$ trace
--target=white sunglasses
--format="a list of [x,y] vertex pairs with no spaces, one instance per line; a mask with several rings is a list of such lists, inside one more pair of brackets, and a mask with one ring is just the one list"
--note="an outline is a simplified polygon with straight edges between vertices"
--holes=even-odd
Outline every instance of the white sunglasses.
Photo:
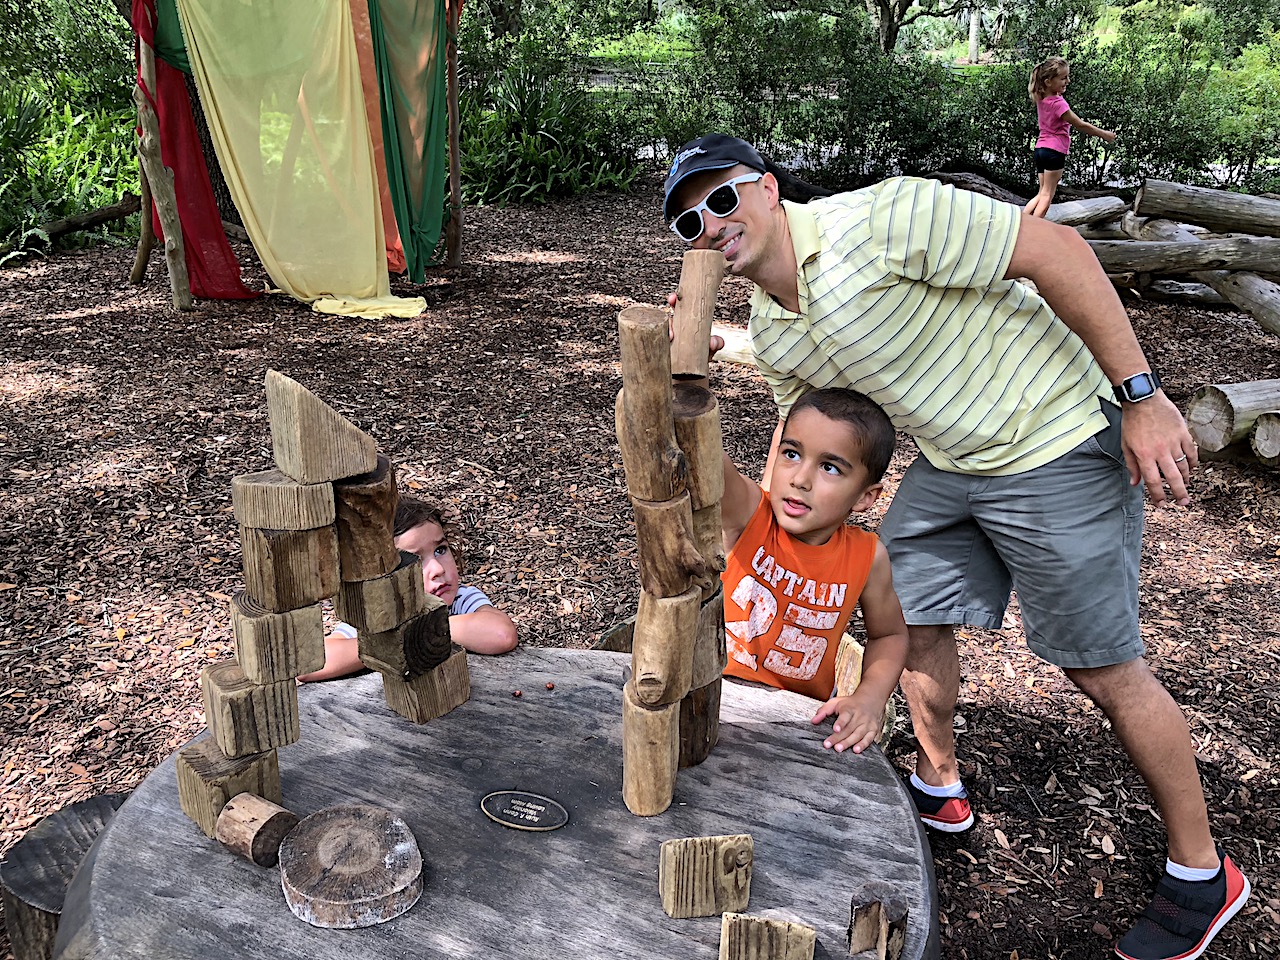
[[705,228],[701,211],[706,210],[717,217],[726,217],[739,207],[741,199],[737,189],[737,184],[757,182],[765,175],[759,171],[733,178],[713,189],[700,203],[678,215],[671,224],[671,229],[685,242],[692,243],[701,236]]

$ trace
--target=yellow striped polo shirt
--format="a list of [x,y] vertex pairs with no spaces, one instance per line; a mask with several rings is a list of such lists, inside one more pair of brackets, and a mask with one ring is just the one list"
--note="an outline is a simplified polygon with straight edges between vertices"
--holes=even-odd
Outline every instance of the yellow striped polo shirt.
[[929,180],[899,177],[862,190],[784,207],[797,260],[800,314],[790,313],[757,286],[751,301],[750,337],[757,362],[772,390],[781,416],[808,387],[844,386],[867,394],[884,408],[897,428],[913,436],[927,459],[941,470],[992,476],[1020,473],[1056,459],[1108,425],[1097,397],[1111,398],[1111,386],[1084,344],[1031,289],[1003,278],[1012,257],[1021,212],[1017,207]]

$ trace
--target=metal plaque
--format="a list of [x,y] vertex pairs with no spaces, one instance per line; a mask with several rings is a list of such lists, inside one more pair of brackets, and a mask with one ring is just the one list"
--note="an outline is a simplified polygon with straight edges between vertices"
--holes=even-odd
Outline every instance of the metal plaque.
[[481,800],[480,807],[483,813],[491,819],[505,826],[521,830],[542,832],[555,830],[565,825],[569,819],[567,810],[558,802],[550,798],[522,791],[506,790],[488,794]]

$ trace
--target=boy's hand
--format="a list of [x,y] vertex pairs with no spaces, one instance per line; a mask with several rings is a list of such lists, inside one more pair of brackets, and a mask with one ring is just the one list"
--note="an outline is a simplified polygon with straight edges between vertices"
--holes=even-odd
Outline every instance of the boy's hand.
[[884,706],[874,707],[855,694],[843,697],[834,697],[822,705],[810,721],[816,725],[829,716],[836,716],[831,735],[822,741],[824,747],[839,752],[850,749],[859,754],[874,742],[883,728]]

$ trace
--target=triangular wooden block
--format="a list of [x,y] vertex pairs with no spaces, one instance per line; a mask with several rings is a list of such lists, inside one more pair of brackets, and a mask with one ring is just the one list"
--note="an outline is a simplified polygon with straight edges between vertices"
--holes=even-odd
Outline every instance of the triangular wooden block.
[[275,464],[282,472],[299,483],[310,484],[338,480],[372,471],[377,465],[376,445],[370,437],[296,381],[274,370],[267,370],[265,384]]

